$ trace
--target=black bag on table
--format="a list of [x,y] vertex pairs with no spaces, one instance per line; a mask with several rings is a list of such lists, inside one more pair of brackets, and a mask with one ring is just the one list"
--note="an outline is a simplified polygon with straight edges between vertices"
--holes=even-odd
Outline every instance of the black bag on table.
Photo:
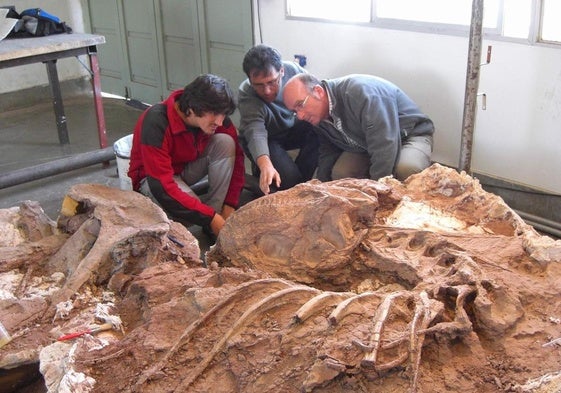
[[33,8],[27,9],[18,14],[14,8],[11,8],[6,17],[9,18],[19,19],[7,37],[10,38],[23,37],[46,36],[54,34],[71,33],[72,31],[71,27],[67,25],[56,16],[49,13],[39,8]]

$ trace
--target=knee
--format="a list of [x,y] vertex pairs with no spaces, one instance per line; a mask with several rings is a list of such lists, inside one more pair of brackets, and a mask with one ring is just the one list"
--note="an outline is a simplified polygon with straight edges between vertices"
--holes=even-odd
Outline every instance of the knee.
[[395,170],[395,176],[398,180],[403,181],[412,175],[421,172],[429,166],[430,162],[399,162]]
[[217,157],[231,157],[235,155],[235,144],[234,140],[230,135],[224,134],[216,134],[212,135],[209,147],[213,150]]
[[394,172],[396,178],[402,181],[411,175],[418,173],[422,171],[431,165],[432,140],[432,136],[424,136],[412,137],[402,148],[400,152],[400,156]]
[[333,167],[331,171],[331,179],[335,180],[347,178],[356,178],[360,179],[369,177],[368,166],[364,167],[357,165],[350,165],[347,163],[343,165],[338,161]]
[[343,168],[338,166],[334,166],[331,171],[331,177],[329,177],[333,180],[344,179],[342,178],[353,177],[351,176],[350,176],[348,171],[347,171]]
[[404,180],[411,175],[419,172],[423,169],[419,169],[416,165],[402,164],[404,165],[398,165],[395,170],[395,176],[398,180],[402,181]]

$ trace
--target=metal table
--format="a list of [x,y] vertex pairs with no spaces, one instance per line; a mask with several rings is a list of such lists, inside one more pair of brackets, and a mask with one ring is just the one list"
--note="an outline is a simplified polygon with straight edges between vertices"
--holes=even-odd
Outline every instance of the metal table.
[[58,59],[83,55],[87,55],[89,59],[90,71],[92,78],[92,83],[100,149],[107,148],[107,138],[105,121],[102,102],[101,87],[96,45],[105,43],[105,36],[77,33],[70,34],[58,34],[44,37],[18,38],[5,39],[0,41],[0,69],[41,62],[46,65],[49,82],[51,87],[59,141],[61,145],[69,145],[69,139],[56,63]]

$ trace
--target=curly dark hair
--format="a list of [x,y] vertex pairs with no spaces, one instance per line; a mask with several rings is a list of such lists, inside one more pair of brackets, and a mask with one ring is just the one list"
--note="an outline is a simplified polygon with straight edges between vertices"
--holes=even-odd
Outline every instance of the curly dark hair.
[[204,74],[199,76],[186,86],[178,99],[179,107],[182,112],[187,113],[191,109],[196,116],[201,116],[205,113],[210,113],[230,115],[236,110],[236,104],[234,95],[228,83],[224,78],[211,74]]
[[276,49],[263,44],[260,44],[253,47],[245,54],[243,62],[243,70],[248,77],[250,77],[250,75],[267,74],[272,66],[276,71],[280,71],[282,64],[282,58],[280,52]]

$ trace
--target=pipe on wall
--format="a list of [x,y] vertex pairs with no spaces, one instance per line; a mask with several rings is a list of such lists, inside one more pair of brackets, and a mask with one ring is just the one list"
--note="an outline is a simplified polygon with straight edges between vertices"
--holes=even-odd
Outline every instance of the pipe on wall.
[[79,154],[37,165],[9,172],[4,174],[0,174],[0,189],[2,189],[51,176],[100,163],[105,163],[111,160],[115,159],[115,154],[112,146],[106,148]]
[[471,159],[476,112],[480,70],[482,36],[483,14],[483,0],[473,0],[472,5],[472,13],[469,44],[465,94],[460,153],[459,170],[464,171],[469,174],[471,171]]
[[561,224],[557,222],[538,216],[532,214],[517,210],[514,211],[528,224],[532,226],[537,230],[550,234],[556,237],[561,239]]

